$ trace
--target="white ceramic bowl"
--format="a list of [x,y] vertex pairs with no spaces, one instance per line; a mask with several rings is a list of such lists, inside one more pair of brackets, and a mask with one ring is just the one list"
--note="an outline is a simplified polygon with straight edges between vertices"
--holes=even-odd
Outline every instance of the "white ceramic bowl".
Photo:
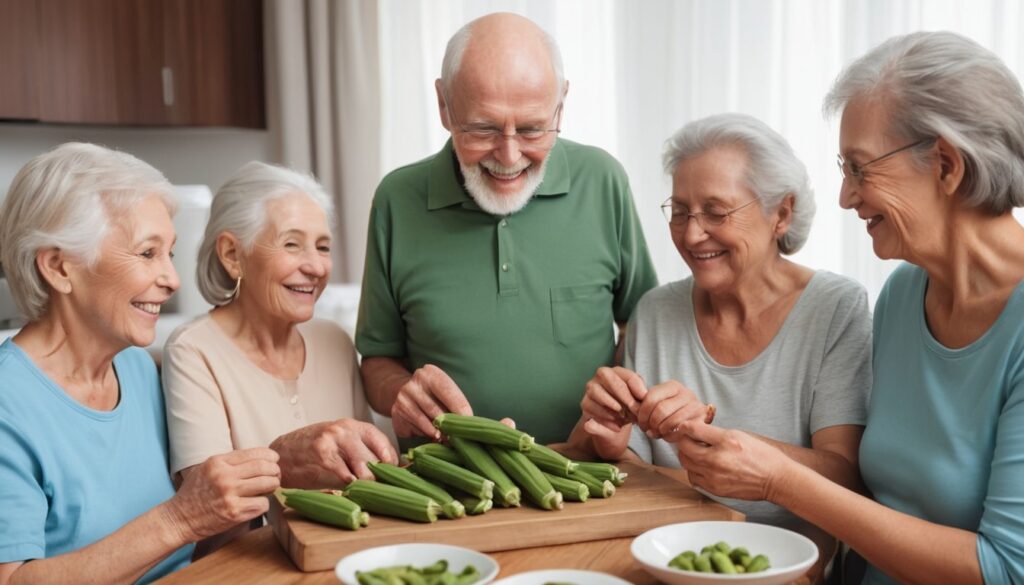
[[[788,583],[806,572],[818,557],[818,549],[810,539],[791,531],[769,525],[741,522],[706,521],[667,525],[650,530],[635,538],[631,546],[632,555],[654,576],[671,585],[775,585]],[[678,554],[686,550],[700,551],[703,547],[723,540],[734,547],[745,547],[752,555],[763,554],[770,558],[771,568],[759,573],[731,575],[684,571],[669,567],[668,562]]]
[[427,566],[443,559],[447,560],[449,565],[448,570],[457,573],[470,564],[476,567],[482,577],[474,585],[483,585],[489,583],[497,576],[499,569],[498,563],[490,556],[470,549],[451,545],[426,543],[407,543],[370,548],[349,555],[341,559],[335,567],[335,573],[339,580],[347,585],[358,585],[355,575],[357,571],[368,571],[384,567],[398,565],[411,565],[417,567]]
[[547,583],[571,583],[577,585],[631,585],[628,581],[606,573],[582,570],[558,569],[551,570],[538,570],[521,573],[498,580],[492,585],[543,585]]

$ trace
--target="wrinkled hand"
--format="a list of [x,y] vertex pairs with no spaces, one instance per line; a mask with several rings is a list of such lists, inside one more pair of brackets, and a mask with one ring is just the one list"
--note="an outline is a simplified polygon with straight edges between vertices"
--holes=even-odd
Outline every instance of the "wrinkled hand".
[[444,371],[433,365],[428,364],[416,370],[410,379],[400,389],[391,411],[391,417],[395,432],[398,437],[408,437],[416,435],[422,435],[436,440],[440,440],[440,432],[433,426],[432,422],[436,416],[446,412],[468,415],[473,415],[472,410],[462,391]]
[[268,510],[269,502],[266,496],[280,486],[280,471],[277,453],[267,448],[242,449],[211,457],[201,464],[195,466],[185,475],[183,483],[173,498],[167,502],[170,520],[186,542],[194,542],[222,532],[236,525],[259,516]]
[[615,460],[620,459],[627,449],[632,422],[635,418],[642,402],[649,393],[644,382],[637,373],[622,367],[601,367],[585,387],[585,395],[581,402],[584,423],[582,428],[590,437],[597,453],[602,459]]
[[692,484],[718,496],[757,501],[770,499],[778,477],[783,477],[785,466],[792,461],[777,448],[743,431],[719,428],[709,425],[698,419],[692,419],[680,426],[680,432],[685,436],[676,443],[679,461],[686,470]]
[[670,380],[650,388],[647,395],[637,412],[636,421],[639,427],[652,439],[662,438],[672,443],[684,436],[678,430],[685,423],[691,420],[705,420],[710,408],[700,401],[691,390],[676,380]]
[[367,466],[368,462],[384,461],[395,464],[399,463],[397,453],[386,436],[372,424],[354,419],[341,419],[307,426],[277,438],[269,447],[281,456],[282,485],[288,487],[318,489],[330,487],[343,487],[356,478],[373,479],[373,475]]

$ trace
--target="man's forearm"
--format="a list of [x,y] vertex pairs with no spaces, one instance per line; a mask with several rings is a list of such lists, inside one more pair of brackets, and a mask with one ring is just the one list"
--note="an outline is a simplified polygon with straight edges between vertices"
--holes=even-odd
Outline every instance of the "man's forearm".
[[367,400],[374,411],[385,416],[391,416],[391,411],[400,389],[413,376],[399,358],[386,357],[364,357],[360,369]]

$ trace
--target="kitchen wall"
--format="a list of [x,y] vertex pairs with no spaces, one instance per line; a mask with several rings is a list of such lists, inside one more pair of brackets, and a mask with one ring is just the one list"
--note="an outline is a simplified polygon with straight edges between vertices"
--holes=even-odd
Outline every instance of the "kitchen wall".
[[215,190],[230,174],[244,163],[252,160],[275,161],[277,155],[275,143],[270,131],[214,128],[101,128],[85,126],[24,124],[2,123],[0,127],[0,200],[5,196],[15,174],[31,158],[59,144],[69,141],[87,141],[126,151],[142,159],[162,171],[173,184],[204,184]]

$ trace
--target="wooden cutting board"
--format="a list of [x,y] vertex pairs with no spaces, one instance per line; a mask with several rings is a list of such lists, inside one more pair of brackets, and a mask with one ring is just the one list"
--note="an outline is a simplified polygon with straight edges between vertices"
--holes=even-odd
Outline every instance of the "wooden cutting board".
[[742,520],[744,515],[709,500],[691,488],[649,466],[629,463],[618,465],[629,477],[612,498],[604,499],[591,498],[586,503],[568,502],[562,510],[548,511],[526,505],[519,508],[495,508],[485,514],[423,525],[373,514],[369,526],[354,532],[307,521],[291,510],[284,508],[276,498],[271,498],[269,520],[281,545],[298,568],[303,571],[320,571],[330,569],[344,556],[371,547],[389,544],[413,542],[431,542],[458,545],[484,552],[501,551],[637,535],[651,528],[672,523],[700,520]]

